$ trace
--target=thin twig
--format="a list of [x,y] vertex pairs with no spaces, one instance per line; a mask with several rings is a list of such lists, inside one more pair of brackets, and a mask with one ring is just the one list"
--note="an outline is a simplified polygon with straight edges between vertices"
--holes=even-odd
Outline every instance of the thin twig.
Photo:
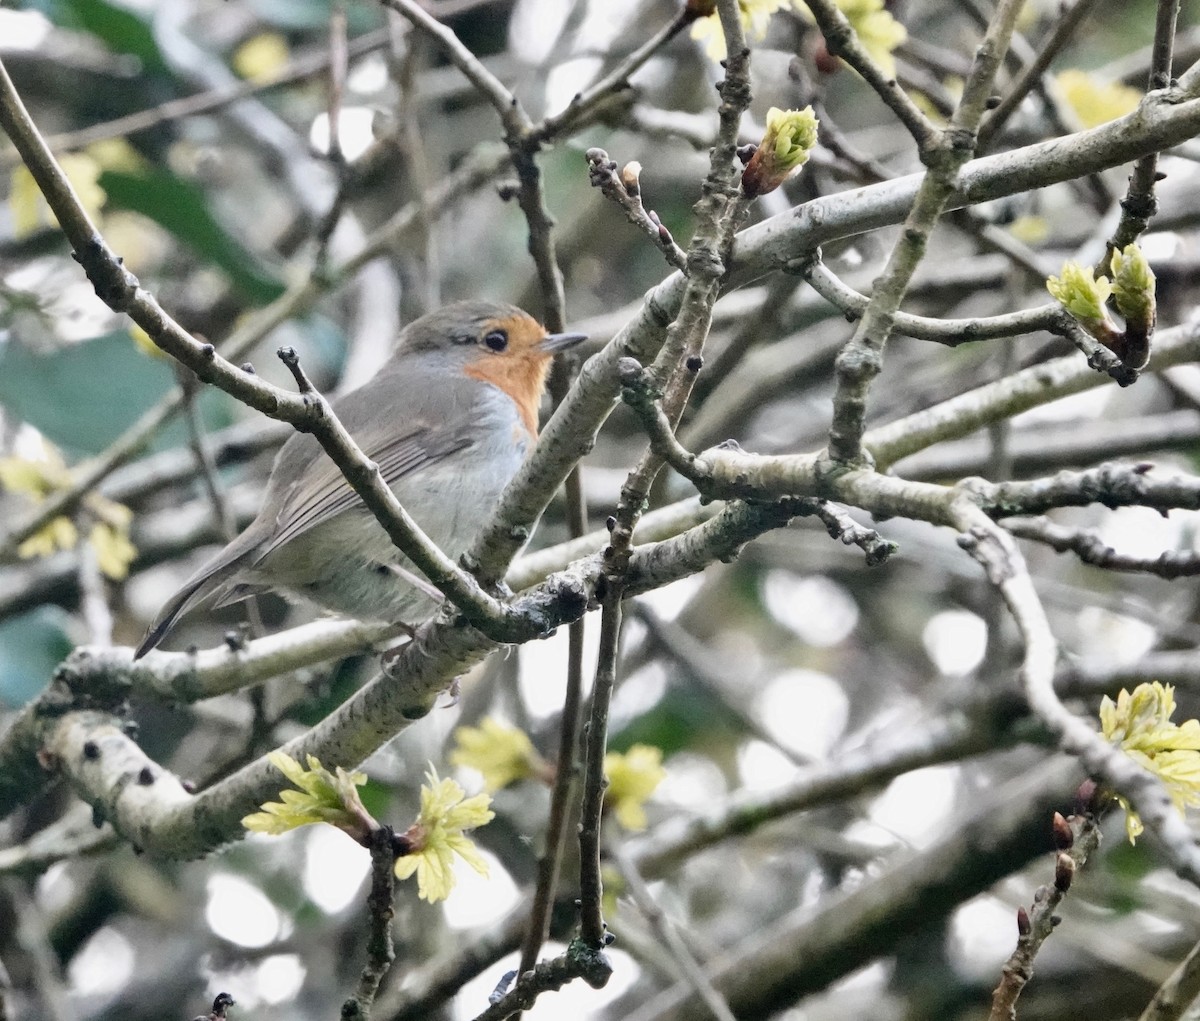
[[1196,944],[1153,996],[1150,1002],[1139,1016],[1138,1021],[1179,1021],[1200,996],[1200,944]]
[[1095,5],[1097,0],[1077,0],[1074,4],[1057,18],[1053,28],[1033,60],[1026,64],[1001,100],[984,119],[979,127],[977,148],[981,153],[988,149],[991,142],[1028,95],[1038,84],[1055,57],[1072,38],[1077,28]]
[[[1158,172],[1158,153],[1150,153],[1138,160],[1130,177],[1125,197],[1121,202],[1121,218],[1113,237],[1109,240],[1101,266],[1106,271],[1111,252],[1122,250],[1144,233],[1158,209],[1154,186],[1164,176]],[[1155,34],[1147,85],[1150,90],[1166,89],[1171,83],[1174,46],[1180,0],[1158,0],[1156,11]]]
[[[430,187],[431,176],[424,129],[418,114],[419,72],[427,63],[428,50],[425,37],[409,26],[403,38],[404,50],[398,59],[394,54],[389,62],[400,96],[397,112],[397,134],[407,169],[413,181],[418,209],[418,221],[421,250],[422,306],[427,312],[441,306],[441,274],[438,239],[434,226],[434,217],[423,200]],[[403,24],[395,19],[398,30]]]
[[670,20],[609,72],[585,90],[573,97],[568,106],[558,114],[547,117],[531,129],[531,142],[542,143],[573,129],[574,125],[587,121],[627,87],[629,77],[643,66],[684,28],[696,18],[686,7]]
[[[746,45],[736,0],[718,0],[717,8],[727,47],[726,76],[720,86],[719,131],[700,199],[696,206],[697,226],[688,251],[689,277],[679,312],[655,363],[656,379],[663,384],[665,413],[677,423],[702,363],[701,351],[708,332],[719,285],[743,208],[734,163],[739,121],[750,101],[750,51]],[[611,541],[604,554],[605,570],[601,609],[600,651],[587,726],[583,800],[580,827],[581,938],[591,946],[602,946],[605,939],[600,868],[600,831],[605,781],[603,772],[610,701],[615,684],[622,602],[629,575],[632,536],[655,479],[665,462],[649,448],[629,473],[621,489],[616,515],[611,521]]]
[[[1020,311],[995,316],[964,319],[934,318],[896,311],[892,321],[892,332],[898,334],[954,347],[975,341],[1019,336],[1040,331],[1061,332],[1063,328],[1063,312],[1060,305],[1051,303]],[[821,259],[821,254],[818,250],[811,257],[797,260],[788,269],[800,275],[819,293],[851,320],[857,320],[865,315],[871,300],[840,280]]]
[[367,942],[367,956],[354,994],[341,1007],[341,1021],[368,1021],[380,984],[390,969],[395,959],[392,937],[393,901],[395,881],[394,870],[396,855],[394,834],[389,827],[381,826],[371,830],[368,847],[371,855],[371,889],[368,897],[369,927]]
[[581,978],[594,989],[604,988],[613,969],[606,955],[601,951],[587,946],[583,940],[574,940],[568,947],[565,953],[549,961],[541,962],[518,978],[517,984],[508,993],[498,989],[491,998],[492,1004],[476,1017],[473,1021],[502,1021],[532,1006],[543,992],[555,991],[574,979]]
[[1104,542],[1100,535],[1091,530],[1070,528],[1059,525],[1047,518],[1005,520],[1004,527],[1014,536],[1043,544],[1060,553],[1072,552],[1085,564],[1109,570],[1147,574],[1167,579],[1200,576],[1200,554],[1191,550],[1168,550],[1154,558],[1120,553]]
[[549,934],[555,897],[567,842],[568,826],[578,778],[577,756],[583,699],[582,687],[584,627],[582,621],[572,624],[568,631],[568,661],[567,682],[560,719],[559,748],[545,833],[545,845],[538,862],[537,880],[527,928],[522,945],[519,972],[523,974],[534,967],[539,953]]
[[1100,735],[1089,723],[1067,710],[1053,688],[1058,648],[1024,560],[1011,537],[970,504],[959,502],[955,508],[960,533],[959,544],[980,563],[992,584],[998,587],[1025,646],[1020,674],[1025,697],[1033,713],[1063,751],[1076,757],[1090,774],[1127,799],[1148,829],[1156,833],[1173,868],[1183,878],[1200,886],[1200,852],[1188,826],[1176,809],[1162,781]]
[[1153,508],[1165,514],[1174,509],[1200,509],[1200,476],[1183,474],[1158,475],[1154,471],[1154,463],[1144,461],[1131,464],[1113,462],[1080,471],[1063,471],[1045,478],[989,484],[979,480],[968,480],[961,485],[987,510],[998,518],[1016,515],[1037,515],[1058,507],[1083,506],[1099,502],[1112,509],[1123,506],[1141,506]]
[[592,186],[599,188],[603,195],[620,206],[629,221],[645,233],[663,253],[668,263],[683,272],[687,273],[687,254],[675,241],[671,233],[652,210],[648,212],[644,207],[641,199],[640,164],[630,163],[618,173],[617,162],[610,160],[605,150],[594,147],[587,150],[585,155],[589,165],[589,180]]
[[445,55],[471,83],[476,90],[496,109],[507,131],[518,135],[529,126],[529,121],[516,98],[470,51],[458,38],[456,34],[414,0],[380,0],[383,4],[401,15],[434,40]]
[[341,0],[334,0],[329,14],[329,50],[330,56],[327,118],[329,142],[327,156],[339,168],[345,164],[345,156],[342,149],[340,127],[348,60],[346,15]]
[[605,791],[607,787],[604,766],[609,709],[616,682],[617,661],[622,614],[620,589],[613,585],[606,594],[601,607],[600,644],[585,737],[584,778],[579,828],[581,941],[588,947],[601,948],[612,942],[602,912],[603,886],[601,876],[601,829]]
[[714,1021],[734,1021],[734,1016],[724,998],[716,991],[704,969],[691,952],[674,925],[659,906],[637,868],[633,858],[618,846],[613,852],[622,876],[634,900],[666,954],[673,960],[686,981],[692,986]]
[[867,403],[872,382],[882,370],[884,349],[902,299],[925,252],[930,234],[949,201],[959,179],[959,173],[973,152],[976,131],[988,101],[998,68],[1005,55],[1021,0],[1001,0],[976,55],[960,101],[948,127],[922,144],[922,159],[928,169],[903,229],[874,288],[871,300],[853,335],[837,359],[833,419],[829,434],[829,459],[836,464],[865,464],[862,440]]
[[1003,967],[1001,980],[994,993],[988,1021],[1012,1021],[1016,1016],[1016,1001],[1033,974],[1033,963],[1044,942],[1062,919],[1054,913],[1071,887],[1074,876],[1100,844],[1101,834],[1098,820],[1085,808],[1084,813],[1066,818],[1055,812],[1053,827],[1056,847],[1054,882],[1037,888],[1031,909],[1019,908],[1017,913],[1018,939],[1016,948]]
[[935,126],[893,78],[887,76],[864,47],[847,18],[832,0],[804,0],[825,40],[829,53],[844,60],[857,71],[895,115],[913,137],[922,156],[935,144],[938,132]]

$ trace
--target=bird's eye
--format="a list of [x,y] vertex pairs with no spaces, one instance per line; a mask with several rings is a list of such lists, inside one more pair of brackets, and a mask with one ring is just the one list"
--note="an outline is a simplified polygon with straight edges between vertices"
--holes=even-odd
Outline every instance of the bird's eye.
[[491,350],[495,352],[502,352],[508,347],[508,337],[507,332],[501,329],[489,331],[483,338],[483,343]]

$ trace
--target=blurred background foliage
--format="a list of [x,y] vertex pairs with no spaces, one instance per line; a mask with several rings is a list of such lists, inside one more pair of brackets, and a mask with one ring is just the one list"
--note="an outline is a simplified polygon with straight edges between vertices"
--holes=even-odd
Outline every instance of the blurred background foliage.
[[[342,4],[352,53],[340,111],[340,157],[329,148],[329,0],[44,0],[0,8],[0,51],[27,104],[115,249],[185,327],[217,344],[290,289],[317,279],[318,298],[272,330],[250,357],[262,376],[287,383],[273,350],[291,344],[323,390],[360,382],[385,357],[398,325],[451,299],[481,295],[543,311],[520,209],[503,199],[508,170],[482,175],[447,203],[427,201],[464,166],[495,157],[497,117],[428,44],[366,0]],[[647,809],[654,827],[781,785],[804,768],[921,730],[1012,685],[1015,647],[988,586],[947,534],[901,520],[879,526],[902,550],[875,570],[808,521],[754,543],[738,560],[640,600],[628,616],[612,746],[661,748],[668,776]],[[0,946],[11,1018],[183,1018],[204,1012],[218,989],[233,992],[242,1018],[334,1016],[362,961],[365,853],[338,834],[312,832],[245,841],[203,862],[157,863],[116,845],[0,884]],[[182,385],[185,411],[146,434],[142,459],[114,472],[99,491],[132,510],[133,561],[103,584],[115,643],[134,644],[162,599],[221,541],[221,523],[193,461],[196,443],[210,444],[233,518],[252,517],[271,453],[287,433],[177,373],[95,298],[7,145],[0,165],[0,454],[39,461],[53,443],[68,466],[104,451]],[[787,915],[886,876],[892,861],[960,834],[1006,780],[1036,777],[1044,753],[1027,744],[916,771],[697,853],[652,877],[655,899],[705,958]],[[640,160],[646,201],[684,244],[713,132],[716,66],[686,33],[661,51],[600,121],[541,154],[572,323],[602,345],[666,269],[658,252],[588,185],[583,151],[600,144],[618,161]],[[752,451],[813,450],[826,440],[833,358],[852,328],[795,277],[776,276],[723,298],[683,440],[694,449],[732,437]],[[1024,1019],[1132,1017],[1200,933],[1197,897],[1157,867],[1152,838],[1129,848],[1114,820],[1111,839],[1081,877],[1022,1004]],[[788,1018],[978,1018],[1015,937],[1013,913],[1051,873],[1048,854],[1021,872],[1032,851],[954,902],[907,915],[857,967],[798,983]],[[1128,456],[1196,469],[1200,425],[1200,371],[1185,365],[1121,391],[1111,386],[1058,402],[977,436],[927,450],[896,467],[911,478],[1021,477]],[[905,307],[928,316],[988,315],[1046,301],[1043,278],[1076,252],[1097,255],[1126,175],[1117,170],[946,218]],[[429,4],[537,116],[563,108],[571,96],[675,13],[676,0],[435,0]],[[830,62],[808,21],[784,10],[753,57],[756,124],[770,106],[821,105],[823,147],[803,174],[753,208],[755,219],[819,195],[918,169],[910,141],[860,79]],[[324,717],[375,665],[362,657],[197,706],[134,705],[144,749],[172,770],[203,785]],[[444,909],[401,889],[397,905],[398,960],[376,1014],[396,1018],[432,963],[496,931],[532,882],[548,795],[530,782],[497,796],[497,820],[479,835],[493,858],[489,883],[467,877]],[[1027,553],[1070,663],[1134,663],[1150,651],[1200,648],[1195,585],[1106,573],[1032,546]],[[368,808],[383,820],[406,826],[428,761],[442,768],[454,727],[496,714],[525,728],[550,758],[564,679],[563,637],[497,656],[464,682],[460,703],[437,711],[369,762]],[[0,704],[15,710],[43,688],[67,650],[96,636],[86,607],[88,542],[0,567]],[[1009,147],[1118,114],[1143,87],[1156,4],[1097,4],[1051,71],[1091,71],[1093,87],[1027,103],[998,145]],[[896,337],[874,400],[873,422],[890,420],[1069,349],[1044,335],[952,349]],[[896,53],[899,79],[943,111],[964,75],[987,3],[914,0],[887,5],[909,34]],[[532,1017],[627,1017],[674,977],[647,918],[616,879],[617,974],[605,994],[573,989],[544,1000]],[[1144,244],[1158,275],[1160,323],[1174,326],[1196,305],[1195,143],[1163,161],[1162,214]],[[1195,548],[1196,515],[1082,508],[1059,516],[1135,553]],[[643,440],[632,417],[618,409],[584,471],[593,523],[603,521]],[[56,787],[4,824],[4,844],[18,845],[60,817],[85,832],[89,815]],[[860,290],[879,272],[892,229],[829,245],[825,259]],[[491,963],[454,998],[422,1007],[420,1017],[472,1018],[509,964]],[[343,280],[333,269],[410,202],[417,213],[361,271]],[[212,646],[243,620],[237,608],[193,615],[173,647]],[[1059,5],[1030,1],[1021,28],[1027,55],[1054,25]],[[249,97],[174,117],[170,105],[259,81]],[[1198,4],[1184,2],[1178,67],[1196,58]],[[0,493],[0,514],[14,524],[32,509],[27,493]],[[307,617],[270,599],[261,608],[271,631]],[[550,509],[534,545],[566,537],[561,507]],[[91,129],[167,105],[143,126]],[[1184,717],[1200,711],[1194,689],[1179,692]],[[1021,260],[1006,256],[996,231],[1024,246]],[[656,503],[688,495],[668,479]],[[556,935],[570,932],[570,888]]]

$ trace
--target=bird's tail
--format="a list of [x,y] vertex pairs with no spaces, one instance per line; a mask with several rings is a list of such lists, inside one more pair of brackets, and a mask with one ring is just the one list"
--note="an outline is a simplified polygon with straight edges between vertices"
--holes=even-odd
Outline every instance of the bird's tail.
[[231,545],[225,549],[190,578],[168,601],[160,610],[134,653],[134,660],[139,659],[156,647],[170,631],[181,616],[200,603],[227,587],[232,578],[243,565],[244,551]]

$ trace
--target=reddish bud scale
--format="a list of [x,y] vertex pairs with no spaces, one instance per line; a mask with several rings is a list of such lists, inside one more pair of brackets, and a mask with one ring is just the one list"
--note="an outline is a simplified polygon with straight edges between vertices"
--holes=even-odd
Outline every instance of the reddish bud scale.
[[1069,850],[1074,844],[1074,834],[1068,821],[1060,813],[1055,812],[1053,817],[1052,826],[1053,837],[1056,848],[1061,851]]
[[1094,802],[1096,798],[1098,786],[1094,780],[1088,778],[1078,788],[1075,796],[1077,812],[1083,814],[1092,813],[1095,809]]
[[769,166],[768,147],[759,146],[746,165],[741,181],[744,194],[750,199],[775,191],[789,175],[775,171]]
[[1056,860],[1054,886],[1061,893],[1065,893],[1070,889],[1076,866],[1075,862],[1067,853],[1059,853]]
[[1029,915],[1027,911],[1024,907],[1017,908],[1017,923],[1019,935],[1023,937],[1030,935],[1032,931],[1032,927]]

